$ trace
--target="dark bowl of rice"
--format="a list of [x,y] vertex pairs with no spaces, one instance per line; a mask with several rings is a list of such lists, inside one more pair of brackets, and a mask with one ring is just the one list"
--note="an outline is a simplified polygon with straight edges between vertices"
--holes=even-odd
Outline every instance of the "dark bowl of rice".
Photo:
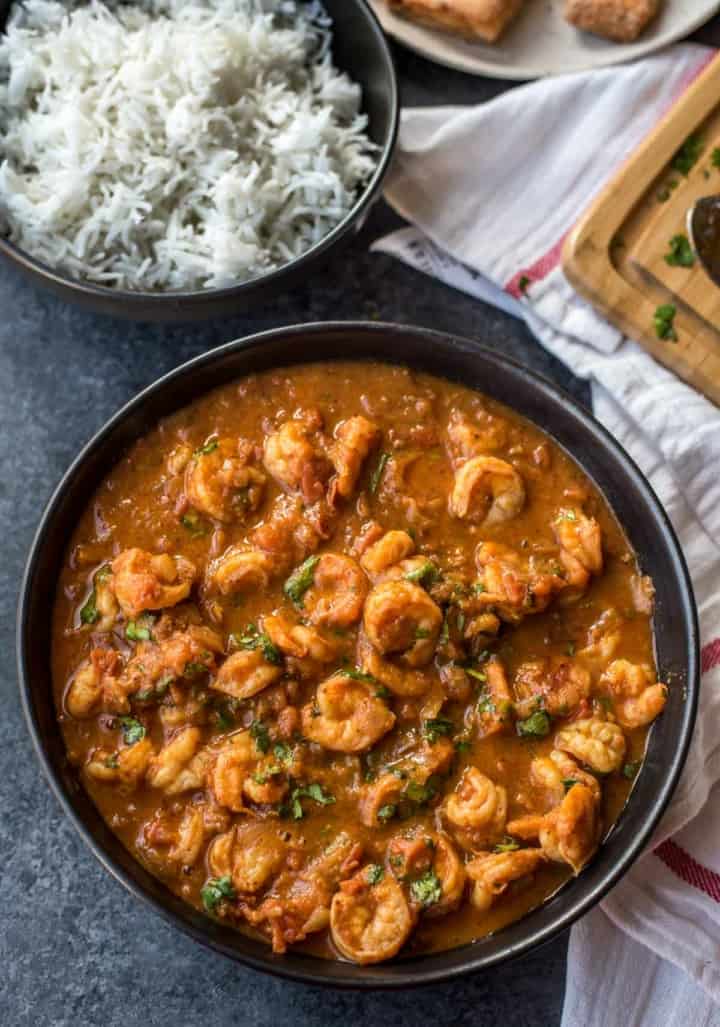
[[366,0],[220,0],[148,0],[127,6],[110,0],[100,7],[29,0],[21,4],[0,0],[5,33],[0,44],[0,253],[31,278],[59,296],[97,312],[139,320],[195,320],[236,313],[281,294],[328,263],[336,251],[359,231],[382,188],[395,144],[399,113],[397,82],[388,43]]

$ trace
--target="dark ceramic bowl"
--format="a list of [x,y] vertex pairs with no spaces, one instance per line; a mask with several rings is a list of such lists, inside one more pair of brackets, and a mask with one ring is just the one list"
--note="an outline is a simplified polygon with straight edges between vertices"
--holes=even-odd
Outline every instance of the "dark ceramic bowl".
[[[0,236],[0,253],[35,281],[63,299],[74,302],[96,312],[137,320],[160,321],[189,321],[240,313],[255,304],[278,296],[322,270],[336,252],[362,228],[370,209],[380,196],[382,184],[389,167],[396,139],[399,114],[398,90],[393,60],[383,32],[366,0],[322,0],[333,21],[332,53],[335,65],[362,86],[364,112],[368,115],[368,135],[379,147],[377,168],[349,213],[332,231],[303,254],[278,269],[243,283],[225,288],[159,292],[125,291],[95,285],[76,279],[37,260]],[[13,0],[0,0],[0,27],[5,25]]]
[[[521,366],[467,340],[422,329],[374,323],[329,323],[281,328],[227,344],[193,360],[154,383],[119,411],[80,453],[51,498],[33,544],[21,592],[18,631],[19,671],[24,708],[38,757],[64,809],[101,863],[136,896],[196,939],[252,967],[312,983],[364,988],[401,987],[440,981],[489,967],[524,953],[553,937],[597,903],[643,851],[676,785],[690,741],[698,693],[698,631],[690,581],[676,537],[653,491],[629,457],[601,426],[566,395]],[[652,575],[656,588],[654,626],[658,663],[664,678],[672,682],[666,710],[650,731],[647,755],[628,802],[590,866],[536,910],[492,936],[446,952],[397,959],[385,965],[362,967],[343,962],[330,962],[295,952],[274,956],[266,946],[205,917],[177,898],[133,859],[103,821],[68,764],[52,701],[50,656],[52,592],[71,533],[90,496],[126,449],[158,421],[212,388],[252,372],[307,361],[327,361],[339,358],[392,361],[448,378],[489,393],[544,429],[577,461],[602,490],[625,529],[644,572]]]

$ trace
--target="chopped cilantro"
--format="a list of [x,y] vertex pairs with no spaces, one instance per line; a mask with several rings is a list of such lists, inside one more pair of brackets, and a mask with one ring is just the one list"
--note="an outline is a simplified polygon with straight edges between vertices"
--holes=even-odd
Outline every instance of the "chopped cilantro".
[[626,763],[622,769],[622,776],[629,780],[633,780],[636,777],[641,765],[641,760]]
[[117,754],[110,754],[103,762],[105,767],[109,769],[117,769],[119,765],[119,760]]
[[390,458],[390,454],[386,452],[382,452],[379,457],[378,462],[370,477],[369,490],[371,494],[375,494],[381,482],[386,465]]
[[545,737],[550,733],[551,727],[550,717],[545,710],[538,710],[525,720],[517,720],[516,727],[517,734],[522,737]]
[[119,720],[125,743],[129,746],[138,742],[145,737],[146,731],[142,723],[135,718],[130,716],[121,716]]
[[250,624],[242,635],[232,633],[228,639],[233,647],[248,650],[260,649],[266,661],[279,666],[282,662],[282,654],[279,648],[274,644],[266,633],[260,632],[255,624]]
[[379,808],[377,814],[377,818],[380,822],[385,823],[393,818],[397,812],[397,808],[395,804],[387,804]]
[[430,869],[419,878],[411,883],[410,888],[410,892],[413,899],[423,907],[428,907],[438,902],[442,896],[442,888],[441,883],[434,870]]
[[236,893],[229,876],[217,878],[212,878],[208,880],[201,890],[201,898],[205,908],[208,913],[214,913],[218,905],[224,900],[231,900],[236,898]]
[[269,750],[270,746],[270,739],[267,727],[261,720],[255,718],[252,722],[249,729],[251,738],[254,740],[256,747],[262,754],[266,754]]
[[383,684],[379,685],[374,694],[376,698],[387,699],[391,698],[392,694],[390,690]]
[[100,615],[96,603],[96,591],[94,586],[86,601],[80,611],[80,619],[82,624],[93,624],[99,619]]
[[426,629],[427,628],[418,627],[415,632],[415,636],[416,640],[423,640],[429,638],[431,634],[430,630]]
[[466,738],[460,738],[455,741],[454,746],[455,750],[460,753],[465,752],[470,750],[472,746],[471,740]]
[[304,814],[304,810],[301,801],[304,798],[309,798],[321,805],[327,805],[332,804],[336,801],[333,795],[325,792],[319,783],[313,782],[305,786],[298,786],[293,789],[290,796],[290,811],[294,819],[298,820],[303,818]]
[[193,661],[189,661],[185,666],[183,673],[185,677],[193,678],[198,677],[209,672],[209,669],[207,665],[203,663]]
[[698,161],[703,150],[704,144],[702,137],[697,133],[692,133],[684,142],[674,155],[670,162],[672,169],[687,177],[690,171]]
[[292,747],[283,742],[277,742],[273,747],[273,754],[283,764],[288,765],[293,762],[294,756],[294,751]]
[[312,556],[307,559],[297,568],[293,572],[283,585],[283,593],[297,606],[302,606],[304,594],[313,584],[315,570],[320,558],[316,556]]
[[530,278],[524,274],[520,276],[518,283],[518,288],[521,294],[526,295],[527,293],[527,289],[531,283]]
[[493,851],[497,853],[511,852],[519,849],[520,847],[519,843],[512,837],[508,835],[504,835],[502,841],[496,844]]
[[577,779],[563,779],[562,783],[566,792],[568,792],[574,785],[579,783]]
[[561,509],[557,515],[557,519],[560,520],[577,521],[577,515],[575,511],[571,509]]
[[677,334],[674,325],[674,320],[676,313],[676,307],[672,304],[662,304],[657,307],[653,316],[653,323],[657,337],[662,340],[677,341]]
[[404,797],[415,803],[422,805],[432,800],[437,795],[437,789],[433,782],[432,775],[425,784],[415,781],[410,781],[407,785],[404,793]]
[[442,736],[450,736],[454,731],[455,727],[452,721],[446,718],[440,717],[427,719],[424,722],[424,737],[431,743],[435,743]]
[[195,450],[193,456],[198,457],[208,455],[213,452],[218,448],[219,443],[217,438],[213,438],[202,446]]
[[670,238],[669,243],[669,251],[664,257],[665,262],[671,266],[678,266],[688,268],[693,267],[695,260],[695,256],[688,238],[684,233],[678,233]]
[[429,587],[436,581],[439,576],[439,570],[433,562],[428,560],[418,567],[404,575],[406,581]]
[[382,879],[384,875],[384,868],[379,864],[369,864],[366,868],[366,877],[369,884],[373,886],[379,883]]
[[196,511],[192,510],[180,518],[181,525],[189,532],[192,537],[202,537],[208,533],[209,527]]
[[712,166],[716,168],[720,168],[720,147],[715,147],[711,152],[710,158]]

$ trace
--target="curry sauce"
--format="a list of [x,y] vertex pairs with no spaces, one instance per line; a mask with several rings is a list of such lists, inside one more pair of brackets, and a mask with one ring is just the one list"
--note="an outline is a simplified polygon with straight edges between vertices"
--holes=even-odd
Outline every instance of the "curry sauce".
[[377,363],[336,362],[264,373],[218,388],[157,425],[118,462],[88,504],[68,549],[55,603],[53,665],[56,705],[70,760],[109,826],[138,860],[188,903],[270,942],[277,952],[298,944],[324,957],[376,963],[402,952],[449,948],[484,936],[537,906],[588,863],[624,804],[643,755],[648,726],[664,707],[666,688],[657,681],[651,628],[652,590],[608,504],[588,477],[546,434],[491,398],[439,378]]

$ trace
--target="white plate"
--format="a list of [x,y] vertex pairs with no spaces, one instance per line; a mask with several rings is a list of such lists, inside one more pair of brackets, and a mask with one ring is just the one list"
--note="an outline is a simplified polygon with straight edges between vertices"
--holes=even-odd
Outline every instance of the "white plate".
[[663,7],[659,15],[636,42],[628,44],[614,43],[576,30],[563,19],[561,12],[562,0],[527,0],[527,7],[496,45],[470,41],[419,25],[391,13],[384,0],[369,0],[387,33],[408,47],[440,64],[475,74],[521,80],[560,73],[591,69],[640,57],[688,35],[720,10],[720,0],[662,0]]

